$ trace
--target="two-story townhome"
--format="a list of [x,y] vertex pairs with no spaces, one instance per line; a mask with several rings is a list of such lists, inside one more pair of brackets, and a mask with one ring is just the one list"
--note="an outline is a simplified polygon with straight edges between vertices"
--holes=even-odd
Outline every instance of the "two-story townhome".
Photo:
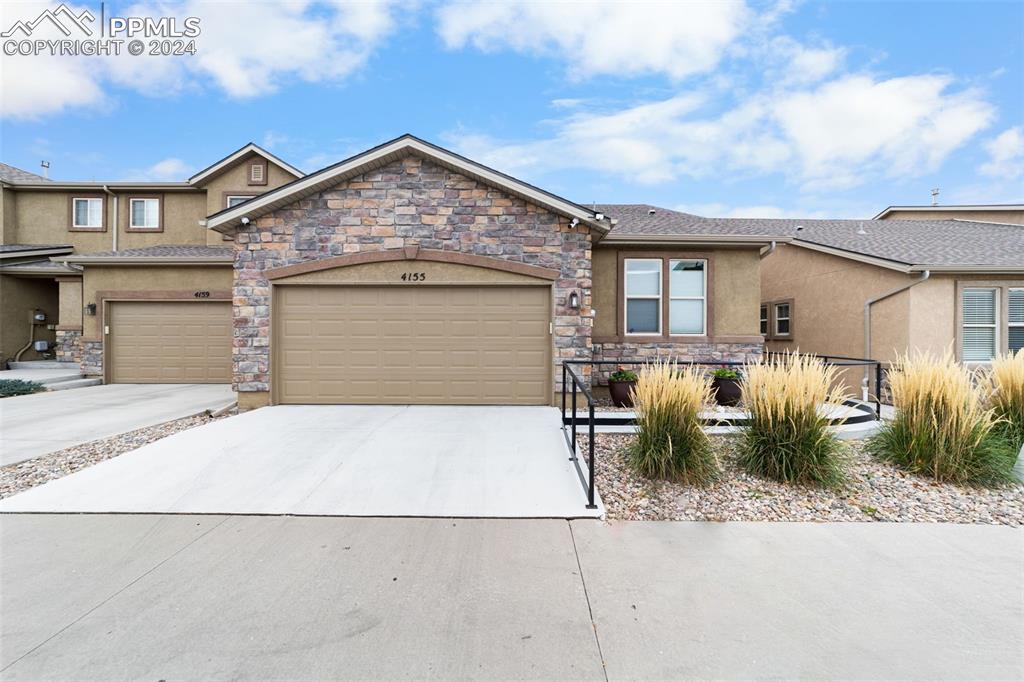
[[[232,248],[229,237],[205,229],[205,217],[302,177],[302,172],[252,143],[247,145],[182,182],[73,182],[55,181],[0,164],[0,214],[0,354],[2,361],[50,358],[81,363],[85,373],[103,375],[108,382],[230,382]],[[109,356],[104,370],[104,336],[117,351]],[[35,351],[34,341],[47,341],[47,351]],[[210,303],[202,306],[186,305],[195,299]]]

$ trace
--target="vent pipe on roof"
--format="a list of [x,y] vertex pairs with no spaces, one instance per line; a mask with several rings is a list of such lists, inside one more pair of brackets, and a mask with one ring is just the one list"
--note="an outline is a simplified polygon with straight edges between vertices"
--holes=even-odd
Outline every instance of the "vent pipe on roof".
[[43,173],[43,177],[48,179],[48,173],[50,166],[50,162],[43,159],[40,163]]
[[933,188],[931,191],[932,201],[931,206],[938,206],[938,199],[940,192],[940,188]]

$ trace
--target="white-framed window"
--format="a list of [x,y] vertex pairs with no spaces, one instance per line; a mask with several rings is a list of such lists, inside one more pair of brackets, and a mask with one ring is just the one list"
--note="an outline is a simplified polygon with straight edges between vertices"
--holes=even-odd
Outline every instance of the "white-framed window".
[[101,229],[103,226],[103,199],[96,197],[88,197],[84,198],[72,198],[73,208],[72,227],[78,229]]
[[157,198],[131,198],[129,201],[129,226],[133,229],[160,229],[160,200]]
[[243,203],[254,197],[247,195],[228,195],[226,198],[226,208],[230,208],[239,204]]
[[988,362],[996,355],[998,346],[998,288],[966,288],[962,290],[961,310],[962,332],[962,358],[964,362]]
[[759,328],[761,335],[767,337],[769,334],[769,305],[763,302],[760,306],[759,320],[760,324]]
[[698,259],[669,260],[669,335],[704,336],[706,329],[706,261]]
[[662,285],[662,259],[625,259],[624,265],[625,289],[625,333],[629,335],[645,334],[650,335],[661,335]]
[[1010,288],[1007,293],[1008,301],[1008,351],[1013,354],[1024,347],[1024,288]]
[[792,331],[792,304],[789,302],[774,303],[774,313],[773,336],[778,337],[787,337],[791,335]]

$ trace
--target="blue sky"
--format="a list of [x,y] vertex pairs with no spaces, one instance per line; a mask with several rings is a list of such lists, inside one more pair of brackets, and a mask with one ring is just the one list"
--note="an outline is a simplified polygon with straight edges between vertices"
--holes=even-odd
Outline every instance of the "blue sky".
[[[928,203],[930,189],[939,186],[941,203],[1024,202],[1024,2],[925,2],[505,3],[388,2],[216,3],[197,0],[175,3],[106,3],[106,16],[199,17],[202,25],[195,57],[1,57],[0,159],[33,172],[47,158],[54,179],[182,179],[252,139],[308,172],[408,131],[580,202],[645,202],[710,215],[868,217],[889,204]],[[3,29],[57,3],[3,3]],[[90,8],[99,17],[99,3],[67,3],[75,12]]]

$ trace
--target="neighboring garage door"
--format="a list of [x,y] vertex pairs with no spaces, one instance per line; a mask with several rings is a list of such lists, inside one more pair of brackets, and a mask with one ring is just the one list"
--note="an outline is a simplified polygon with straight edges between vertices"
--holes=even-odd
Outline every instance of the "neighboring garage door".
[[108,324],[110,331],[108,338],[110,371],[108,380],[113,383],[231,383],[231,304],[227,302],[141,302],[115,302],[110,304]]
[[424,404],[548,404],[550,287],[526,286],[398,287],[376,286],[280,286],[275,289],[276,362],[274,371],[278,403]]

